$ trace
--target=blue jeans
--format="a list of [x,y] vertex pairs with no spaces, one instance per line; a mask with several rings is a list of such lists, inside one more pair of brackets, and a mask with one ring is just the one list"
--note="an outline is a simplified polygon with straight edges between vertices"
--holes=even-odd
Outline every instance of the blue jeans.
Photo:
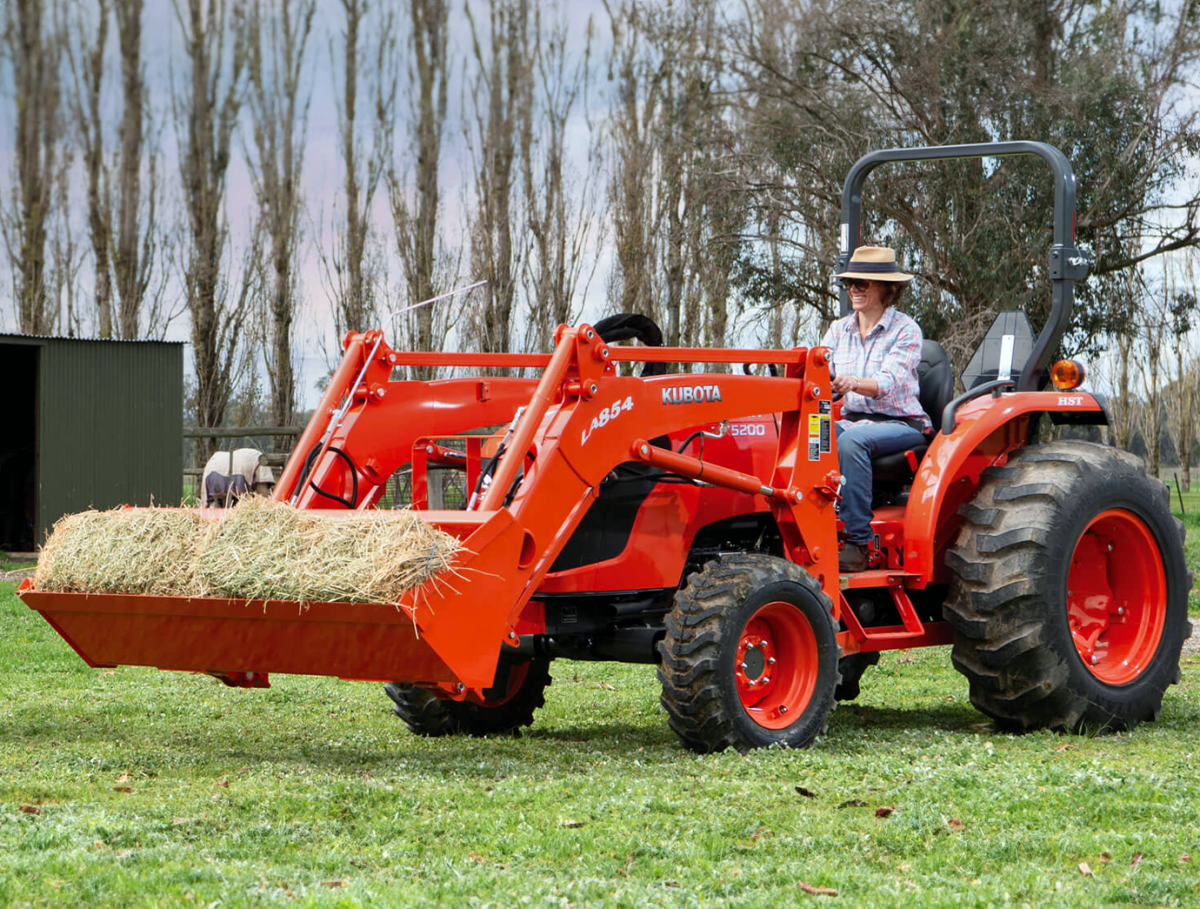
[[925,443],[926,438],[920,431],[898,420],[880,422],[840,420],[836,425],[839,468],[844,478],[840,511],[848,541],[858,545],[866,545],[873,539],[870,524],[872,516],[872,458],[909,449]]

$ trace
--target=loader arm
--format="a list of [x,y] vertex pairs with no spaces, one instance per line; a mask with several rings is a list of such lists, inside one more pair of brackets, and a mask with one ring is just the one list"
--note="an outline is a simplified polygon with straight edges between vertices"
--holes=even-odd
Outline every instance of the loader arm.
[[[837,487],[828,478],[837,466],[831,415],[828,359],[823,350],[739,350],[623,348],[605,343],[589,325],[560,329],[555,352],[551,356],[446,354],[442,362],[471,359],[471,365],[512,366],[544,363],[541,379],[475,379],[425,383],[387,381],[392,366],[423,357],[379,347],[365,377],[353,394],[355,400],[328,443],[339,455],[322,454],[298,500],[299,507],[344,509],[314,487],[349,500],[356,489],[355,508],[373,504],[390,474],[409,459],[414,439],[506,422],[523,406],[478,509],[482,514],[506,509],[522,532],[521,556],[513,572],[507,620],[511,632],[524,606],[594,500],[599,483],[622,461],[643,460],[632,443],[698,425],[766,413],[783,414],[774,475],[756,487],[791,490],[800,496],[776,496],[773,506],[790,559],[810,568],[837,603],[836,540],[830,495],[813,492]],[[781,377],[689,373],[642,378],[619,375],[617,363],[652,360],[682,363],[774,363],[786,366]],[[348,358],[371,348],[376,341],[369,335],[347,343]],[[292,482],[281,482],[277,497],[294,495]],[[727,486],[710,475],[701,481]],[[311,425],[305,440],[318,438]]]

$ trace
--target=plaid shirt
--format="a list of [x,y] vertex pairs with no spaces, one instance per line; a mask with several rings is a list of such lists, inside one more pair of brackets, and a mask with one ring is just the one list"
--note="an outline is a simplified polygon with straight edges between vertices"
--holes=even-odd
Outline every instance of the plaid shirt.
[[920,361],[923,336],[920,328],[912,318],[888,306],[880,320],[863,339],[858,329],[857,312],[833,322],[820,343],[829,348],[837,374],[875,380],[879,387],[879,397],[871,398],[855,393],[847,393],[843,399],[843,413],[866,413],[921,420],[927,432],[932,424],[920,405],[917,367]]

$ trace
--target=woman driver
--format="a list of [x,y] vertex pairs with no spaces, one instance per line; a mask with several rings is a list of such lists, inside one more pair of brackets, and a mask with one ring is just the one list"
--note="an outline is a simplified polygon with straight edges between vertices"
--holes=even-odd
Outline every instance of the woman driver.
[[836,375],[832,382],[832,392],[843,395],[841,418],[836,425],[840,471],[844,478],[840,508],[846,542],[839,556],[839,569],[845,573],[867,569],[867,547],[871,540],[872,458],[923,445],[932,425],[919,402],[917,368],[921,357],[922,331],[914,320],[894,308],[913,276],[898,271],[894,251],[886,247],[859,247],[852,255],[847,270],[834,276],[846,287],[853,312],[832,324],[820,343],[830,349]]

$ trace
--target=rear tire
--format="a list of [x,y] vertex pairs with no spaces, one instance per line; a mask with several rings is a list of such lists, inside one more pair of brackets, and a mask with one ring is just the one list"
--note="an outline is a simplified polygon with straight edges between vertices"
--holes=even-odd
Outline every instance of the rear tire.
[[496,685],[484,691],[485,701],[484,705],[440,698],[430,690],[406,683],[389,683],[384,686],[385,693],[394,702],[394,713],[417,735],[432,737],[463,734],[474,736],[518,734],[521,728],[532,724],[534,712],[545,704],[544,691],[551,682],[548,659],[535,659],[521,663],[502,663],[498,670]]
[[732,747],[743,750],[776,744],[794,748],[808,747],[826,727],[838,681],[839,648],[831,615],[832,605],[816,580],[801,567],[777,557],[754,554],[724,556],[709,562],[677,592],[671,613],[666,618],[666,636],[659,644],[661,701],[669,716],[669,724],[687,748],[702,754]]
[[1125,729],[1158,717],[1165,689],[1180,679],[1179,658],[1183,640],[1191,634],[1186,602],[1192,579],[1183,554],[1184,526],[1170,513],[1166,486],[1146,475],[1140,460],[1124,451],[1089,443],[1069,441],[1033,446],[1013,453],[1006,466],[985,469],[977,496],[962,508],[963,527],[946,560],[954,578],[944,611],[955,632],[952,662],[969,681],[971,702],[1003,728],[1019,730],[1044,727],[1074,730]]

